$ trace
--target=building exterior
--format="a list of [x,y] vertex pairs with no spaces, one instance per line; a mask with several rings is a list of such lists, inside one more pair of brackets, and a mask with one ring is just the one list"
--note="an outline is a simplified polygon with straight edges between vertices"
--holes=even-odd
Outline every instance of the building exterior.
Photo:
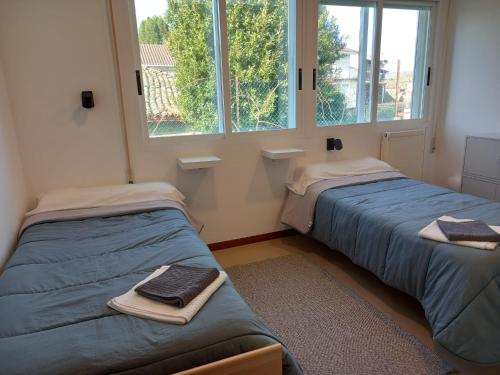
[[144,96],[148,126],[161,126],[162,122],[169,121],[180,121],[180,114],[177,105],[177,94],[175,82],[175,62],[166,45],[144,44],[140,44],[140,54],[142,69]]

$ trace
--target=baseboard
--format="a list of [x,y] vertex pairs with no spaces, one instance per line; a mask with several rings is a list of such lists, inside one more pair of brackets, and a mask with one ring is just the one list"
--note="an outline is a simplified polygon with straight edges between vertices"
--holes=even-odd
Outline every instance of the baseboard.
[[290,229],[268,233],[247,237],[231,240],[209,244],[208,246],[212,252],[213,251],[235,247],[255,243],[275,239],[290,236],[297,234],[296,230]]

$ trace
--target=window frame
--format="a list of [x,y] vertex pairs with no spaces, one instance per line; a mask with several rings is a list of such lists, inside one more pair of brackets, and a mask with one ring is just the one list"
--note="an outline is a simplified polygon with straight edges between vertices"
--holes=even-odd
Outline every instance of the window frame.
[[[217,81],[217,106],[219,114],[219,132],[215,133],[195,134],[177,134],[150,137],[147,125],[145,100],[144,95],[137,95],[135,89],[136,103],[136,109],[130,109],[130,112],[137,111],[134,117],[142,119],[140,124],[143,141],[148,144],[167,143],[189,141],[224,139],[235,137],[245,137],[252,138],[261,136],[295,134],[299,131],[300,107],[299,90],[297,90],[297,71],[300,64],[299,42],[301,25],[298,8],[303,0],[288,0],[288,29],[289,35],[287,43],[288,51],[288,82],[289,86],[288,115],[288,127],[281,129],[234,132],[232,128],[231,107],[230,77],[226,4],[226,0],[212,0],[214,31],[214,44]],[[114,23],[116,23],[115,18],[119,17],[122,25],[125,23],[124,16],[126,16],[130,37],[126,42],[132,56],[134,70],[139,70],[143,85],[143,74],[139,50],[139,43],[138,30],[136,26],[136,15],[135,0],[128,0],[121,2],[110,0],[112,5],[111,10]],[[123,58],[122,54],[118,51],[117,63],[120,70],[120,63]],[[125,65],[130,65],[130,59],[126,59]],[[293,39],[289,38],[291,29],[293,33]],[[295,91],[294,95],[289,94]],[[121,33],[125,30],[121,28]],[[120,79],[124,79],[123,75]]]
[[[358,6],[366,4],[374,4],[375,8],[373,51],[374,62],[371,80],[372,84],[370,96],[371,109],[369,122],[361,122],[345,124],[318,126],[316,122],[316,96],[306,105],[309,118],[313,118],[314,128],[313,132],[319,134],[327,133],[333,129],[358,127],[388,130],[405,130],[429,126],[435,118],[434,109],[431,101],[434,96],[438,86],[436,72],[441,64],[436,59],[436,39],[441,39],[438,33],[438,20],[443,21],[437,17],[441,10],[440,6],[446,1],[434,0],[328,0],[316,0],[314,12],[309,12],[308,24],[311,31],[309,36],[314,38],[314,45],[317,46],[317,39],[318,27],[317,23],[319,6],[327,2],[333,5],[347,5]],[[423,110],[422,118],[416,119],[411,119],[378,121],[377,116],[380,63],[383,21],[383,13],[384,5],[417,7],[425,6],[430,8],[427,59],[426,68],[431,67],[431,78],[429,86],[424,85]],[[308,56],[309,64],[317,69],[316,50],[313,55]]]
[[[382,121],[377,122],[372,113],[371,122],[318,127],[316,123],[316,96],[312,88],[312,70],[317,67],[317,23],[318,1],[292,0],[295,11],[293,21],[289,11],[289,28],[295,26],[296,39],[294,52],[296,61],[295,71],[289,78],[293,77],[295,86],[298,84],[298,68],[303,71],[302,90],[295,87],[295,108],[291,107],[295,115],[295,126],[277,130],[263,130],[247,132],[232,132],[231,111],[224,108],[224,115],[219,117],[226,125],[222,133],[206,134],[182,134],[160,137],[150,137],[147,130],[144,100],[137,93],[135,70],[142,72],[139,51],[138,33],[136,22],[134,0],[108,0],[113,47],[113,55],[117,69],[117,87],[124,126],[129,138],[139,141],[134,148],[139,147],[145,150],[189,142],[199,145],[215,144],[222,140],[261,142],[263,137],[277,139],[291,137],[309,138],[331,136],[332,132],[343,129],[361,129],[368,132],[395,131],[430,127],[433,137],[442,115],[435,109],[445,102],[439,95],[444,89],[445,48],[447,37],[447,11],[450,0],[375,0],[377,16],[375,22],[379,22],[380,4],[388,3],[405,4],[422,4],[432,6],[428,64],[432,67],[431,84],[426,90],[424,115],[422,119]],[[227,32],[225,0],[214,0],[220,14],[224,14],[219,23],[220,43],[222,62],[222,91],[225,103],[230,103],[229,76],[229,62],[227,56]],[[375,25],[376,33],[374,43],[380,54],[381,29]],[[378,74],[373,75],[372,93],[378,86]],[[367,1],[361,0],[346,0],[352,3],[362,3]],[[289,38],[289,55],[291,43]],[[374,67],[378,73],[379,66]],[[372,99],[372,105],[377,102]]]

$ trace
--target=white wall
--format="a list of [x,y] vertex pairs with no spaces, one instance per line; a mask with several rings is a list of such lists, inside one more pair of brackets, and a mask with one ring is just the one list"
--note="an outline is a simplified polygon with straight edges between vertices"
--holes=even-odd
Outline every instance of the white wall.
[[[125,155],[120,124],[120,115],[106,6],[106,0],[5,0],[0,2],[0,53],[2,57],[24,165],[29,187],[37,195],[51,188],[69,186],[80,186],[126,182]],[[96,107],[90,111],[82,110],[80,96],[82,90],[94,90]]]
[[13,248],[16,238],[18,229],[27,206],[27,194],[24,181],[24,177],[18,147],[17,138],[14,129],[14,124],[10,107],[9,99],[7,95],[2,66],[0,61],[0,240],[0,271],[9,256]]
[[[0,53],[4,58],[5,71],[22,155],[29,186],[36,195],[54,187],[94,185],[126,182],[126,159],[122,139],[121,115],[106,0],[2,0],[0,4]],[[136,181],[166,180],[177,185],[186,196],[190,211],[207,225],[201,236],[210,243],[269,232],[282,229],[279,218],[286,191],[285,182],[296,164],[367,155],[379,157],[381,133],[389,128],[378,126],[349,126],[315,130],[306,134],[303,130],[285,134],[245,135],[203,140],[186,139],[146,141],[143,136],[140,123],[129,123],[132,163]],[[183,171],[176,166],[176,157],[196,155],[217,154],[224,161],[213,170]],[[263,147],[300,147],[306,149],[306,156],[292,161],[270,161],[263,159],[260,153]],[[96,108],[90,112],[80,110],[79,98],[80,90],[94,89],[96,97]],[[324,140],[329,136],[342,138],[345,148],[341,153],[326,153]],[[311,124],[301,124],[303,129]]]
[[437,145],[437,164],[435,170],[435,182],[446,186],[449,178],[461,175],[466,135],[483,133],[500,132],[500,71],[499,67],[500,55],[500,0],[453,0],[451,10],[450,44],[448,57],[449,75],[448,101],[443,122],[438,132]]
[[[256,136],[252,134],[245,134],[208,142],[189,140],[181,142],[168,140],[148,143],[142,141],[140,131],[134,132],[131,138],[135,140],[132,150],[133,167],[137,182],[160,179],[172,182],[186,195],[189,207],[198,218],[207,225],[201,236],[209,243],[255,235],[285,229],[279,222],[279,218],[286,194],[285,182],[294,169],[295,165],[334,159],[368,155],[379,157],[380,129],[367,126],[350,128],[346,127],[318,133],[315,137],[307,137],[299,135],[281,135],[273,134]],[[177,156],[199,156],[213,154],[222,158],[221,164],[213,169],[185,171],[177,167],[176,160]],[[262,148],[278,148],[280,147],[299,147],[305,149],[306,156],[291,160],[272,161],[262,157],[261,152]],[[327,134],[342,138],[344,145],[344,150],[338,153],[329,153],[325,151]]]
[[[117,31],[117,46],[122,69],[122,80],[127,126],[129,134],[132,165],[136,181],[147,181],[157,179],[167,180],[177,185],[186,194],[188,206],[198,218],[207,224],[202,236],[208,243],[255,235],[284,229],[279,220],[286,193],[285,183],[297,164],[304,164],[329,160],[367,156],[380,157],[380,138],[384,131],[408,129],[408,125],[373,126],[361,125],[317,129],[311,121],[299,121],[299,129],[280,133],[272,132],[256,134],[228,134],[226,138],[219,136],[201,137],[183,137],[146,140],[142,126],[143,119],[136,109],[141,98],[137,96],[135,76],[129,66],[140,67],[138,57],[134,55],[134,46],[130,43],[136,38],[130,34],[135,20],[130,20],[126,2],[115,0],[113,4],[115,26]],[[186,171],[179,169],[176,163],[176,157],[213,155],[223,158],[221,164],[212,170]],[[305,150],[307,156],[288,161],[271,161],[263,158],[261,154],[262,148],[297,147]],[[344,149],[340,152],[326,153],[326,137],[337,137],[343,139]],[[312,96],[312,75],[304,74],[303,90],[298,95]],[[301,109],[314,117],[316,108],[312,108]],[[307,63],[303,60],[304,71],[312,71],[313,64],[307,69]]]

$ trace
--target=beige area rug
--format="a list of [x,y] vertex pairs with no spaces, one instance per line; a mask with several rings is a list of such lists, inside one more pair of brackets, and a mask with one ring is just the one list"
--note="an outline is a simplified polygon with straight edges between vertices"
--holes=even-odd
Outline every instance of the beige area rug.
[[435,352],[420,342],[417,338],[400,328],[396,323],[354,292],[338,282],[333,275],[312,264],[301,256],[292,255],[250,264],[228,268],[228,273],[239,292],[260,318],[265,321],[272,331],[289,349],[301,365],[305,373],[310,375],[335,374],[349,375],[416,374],[445,374],[454,370],[442,360]]

